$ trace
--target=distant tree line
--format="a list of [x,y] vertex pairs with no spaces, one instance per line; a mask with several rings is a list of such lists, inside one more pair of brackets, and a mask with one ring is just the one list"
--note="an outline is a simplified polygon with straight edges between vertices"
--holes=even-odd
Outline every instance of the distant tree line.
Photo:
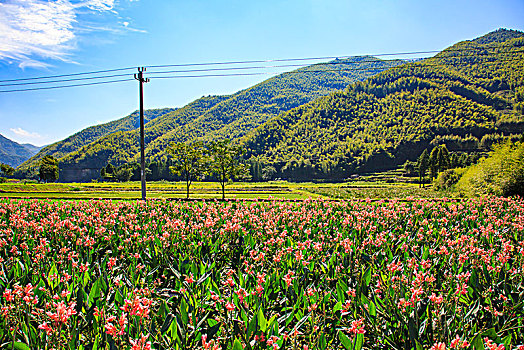
[[13,176],[15,169],[9,165],[8,164],[0,163],[0,183],[5,182],[7,177],[9,177]]
[[[146,174],[147,181],[170,180],[183,180],[186,184],[186,194],[189,199],[191,184],[195,181],[207,179],[218,181],[221,186],[223,200],[225,196],[225,186],[231,181],[238,179],[249,179],[249,168],[242,160],[243,148],[233,144],[229,139],[214,141],[205,144],[201,141],[182,143],[171,143],[166,152],[170,156],[165,162],[152,162],[147,165]],[[126,164],[116,167],[109,163],[99,171],[101,178],[108,181],[117,181],[122,182],[140,179],[140,167],[139,163]]]

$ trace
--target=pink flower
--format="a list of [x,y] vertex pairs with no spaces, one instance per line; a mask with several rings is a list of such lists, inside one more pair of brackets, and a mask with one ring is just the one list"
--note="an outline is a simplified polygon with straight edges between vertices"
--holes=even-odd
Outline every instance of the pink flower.
[[76,304],[75,302],[71,303],[67,307],[63,300],[59,303],[54,303],[53,301],[53,305],[56,309],[56,312],[47,311],[46,314],[56,323],[66,323],[70,316],[74,315],[77,313],[75,309]]
[[52,330],[50,326],[49,326],[47,322],[45,322],[43,323],[38,326],[38,330],[39,329],[45,330],[47,335],[51,335],[52,334]]
[[429,349],[432,350],[446,350],[446,345],[444,343],[440,342],[440,343],[435,344]]
[[141,335],[140,339],[136,340],[131,339],[130,341],[132,346],[131,350],[151,350],[151,342],[147,342],[147,336],[143,335]]
[[12,289],[7,289],[4,291],[4,295],[3,295],[7,302],[12,302],[14,299],[14,295],[11,290]]
[[195,282],[192,272],[190,275],[185,277],[185,281],[190,284],[194,283]]
[[505,346],[503,344],[499,344],[497,347],[497,344],[492,341],[488,338],[486,338],[488,337],[484,338],[484,344],[487,348],[489,350],[505,350]]
[[112,270],[113,268],[116,264],[117,259],[113,257],[111,257],[109,258],[108,267]]
[[229,312],[234,310],[235,309],[235,305],[233,303],[229,302],[228,301],[225,305],[226,308]]
[[364,320],[362,317],[361,319],[353,321],[350,329],[349,330],[350,333],[354,335],[360,334],[364,334],[365,333],[364,324],[363,326]]

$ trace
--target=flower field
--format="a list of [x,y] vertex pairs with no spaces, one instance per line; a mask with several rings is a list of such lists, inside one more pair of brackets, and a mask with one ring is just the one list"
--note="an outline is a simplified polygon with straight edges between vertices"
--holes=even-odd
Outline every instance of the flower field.
[[464,201],[436,200],[330,202],[319,200],[296,202],[176,202],[156,200],[146,202],[0,200],[0,349],[292,349],[524,349],[524,200],[491,198]]

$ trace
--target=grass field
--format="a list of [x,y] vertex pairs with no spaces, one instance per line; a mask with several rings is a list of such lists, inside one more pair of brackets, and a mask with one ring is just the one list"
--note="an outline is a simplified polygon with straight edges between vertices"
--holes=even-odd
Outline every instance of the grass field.
[[[451,194],[434,191],[431,187],[421,188],[412,183],[387,181],[375,178],[371,180],[363,178],[356,181],[341,183],[294,183],[283,181],[275,181],[259,183],[233,183],[226,186],[226,198],[233,199],[266,199],[270,198],[292,200],[311,198],[340,199],[362,199],[366,198],[377,199],[397,198],[402,199],[409,197],[422,198],[431,198],[447,196],[452,196]],[[106,182],[76,183],[53,183],[49,184],[26,182],[9,182],[0,184],[0,197],[17,198],[88,199],[92,198],[113,199],[136,199],[141,198],[140,185],[139,181],[122,183]],[[147,182],[147,198],[172,199],[177,198],[181,199],[186,197],[184,182]],[[199,182],[192,185],[190,197],[198,199],[216,199],[221,198],[220,184],[213,182]]]

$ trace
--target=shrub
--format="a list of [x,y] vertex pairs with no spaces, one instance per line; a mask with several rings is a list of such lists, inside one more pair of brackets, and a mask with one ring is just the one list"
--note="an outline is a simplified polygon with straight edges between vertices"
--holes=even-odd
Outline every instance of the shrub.
[[519,142],[513,143],[509,141],[508,142],[495,146],[494,151],[488,156],[469,168],[467,170],[457,185],[458,190],[470,196],[488,194],[506,196],[511,196],[515,195],[524,196],[524,142]]
[[456,184],[457,184],[460,179],[460,174],[454,169],[449,169],[440,173],[434,183],[434,188],[437,190],[445,190],[449,189]]

